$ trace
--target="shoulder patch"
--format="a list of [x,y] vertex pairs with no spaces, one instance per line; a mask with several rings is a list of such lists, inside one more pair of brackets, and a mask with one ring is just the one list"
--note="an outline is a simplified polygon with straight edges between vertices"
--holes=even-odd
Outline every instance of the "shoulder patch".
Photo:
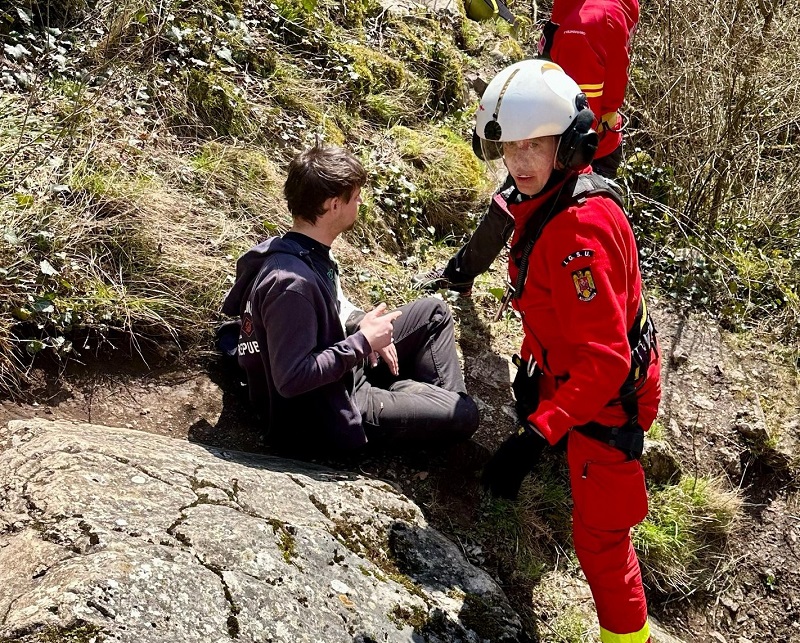
[[565,258],[561,263],[562,267],[566,267],[570,262],[578,258],[583,257],[591,257],[594,255],[594,251],[589,249],[583,249],[572,253]]
[[582,301],[590,301],[597,295],[597,291],[591,270],[590,268],[573,271],[572,276],[578,298]]

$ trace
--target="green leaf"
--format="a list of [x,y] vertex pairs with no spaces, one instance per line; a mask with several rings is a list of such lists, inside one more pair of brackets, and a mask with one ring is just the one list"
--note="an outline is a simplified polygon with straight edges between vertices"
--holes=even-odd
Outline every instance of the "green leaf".
[[34,204],[34,199],[33,195],[20,193],[15,193],[14,196],[19,206],[28,208]]
[[45,343],[39,340],[32,340],[27,343],[26,350],[30,355],[34,355],[42,350],[46,347]]
[[51,313],[55,311],[55,308],[51,300],[46,298],[37,298],[32,307],[34,312],[39,313]]
[[23,307],[19,307],[12,310],[11,313],[15,318],[21,321],[27,321],[31,318],[33,313],[29,310]]
[[232,65],[235,63],[233,59],[231,50],[225,47],[223,47],[216,50],[215,52],[218,57]]
[[317,6],[317,0],[302,0],[302,5],[304,9],[307,13],[313,13]]
[[492,288],[489,288],[489,292],[499,301],[501,301],[505,293],[505,289],[503,288],[496,287]]

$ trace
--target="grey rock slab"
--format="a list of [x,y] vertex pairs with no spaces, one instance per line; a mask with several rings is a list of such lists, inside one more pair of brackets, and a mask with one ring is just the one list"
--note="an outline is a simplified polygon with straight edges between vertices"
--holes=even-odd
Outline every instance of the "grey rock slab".
[[492,578],[469,563],[454,544],[428,526],[419,508],[388,483],[288,460],[228,452],[157,435],[93,425],[20,419],[0,430],[0,439],[7,447],[0,458],[0,640],[32,636],[39,632],[66,632],[98,627],[101,639],[135,643],[251,641],[293,642],[414,641],[528,641],[519,619]]
[[500,390],[505,390],[509,389],[516,373],[516,368],[511,361],[490,352],[485,352],[476,357],[467,357],[465,360],[467,373],[471,378]]
[[675,484],[680,480],[682,473],[681,466],[676,454],[668,443],[649,439],[645,436],[644,447],[641,462],[649,481],[661,484]]

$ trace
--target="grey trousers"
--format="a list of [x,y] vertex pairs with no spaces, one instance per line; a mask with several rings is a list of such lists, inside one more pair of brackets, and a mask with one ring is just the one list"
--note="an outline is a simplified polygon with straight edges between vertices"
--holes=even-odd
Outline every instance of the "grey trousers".
[[399,376],[393,376],[384,362],[375,367],[358,367],[355,372],[354,400],[362,415],[362,421],[371,442],[412,442],[439,443],[469,438],[477,429],[479,418],[477,406],[467,393],[455,345],[453,321],[448,305],[438,298],[430,297],[417,300],[401,307],[403,313],[394,323],[394,340],[399,362]]

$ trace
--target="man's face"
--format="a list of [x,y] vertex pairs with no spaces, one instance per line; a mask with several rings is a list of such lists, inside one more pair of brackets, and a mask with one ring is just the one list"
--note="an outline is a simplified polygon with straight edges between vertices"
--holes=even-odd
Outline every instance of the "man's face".
[[557,136],[546,136],[537,138],[520,141],[502,143],[503,160],[509,173],[513,178],[519,191],[528,196],[533,196],[539,193],[544,187],[549,179],[554,168],[554,161],[557,144]]
[[341,203],[341,219],[343,231],[351,230],[354,226],[358,217],[359,207],[362,203],[361,194],[361,188],[357,187],[352,194],[350,200],[346,203],[342,198]]

